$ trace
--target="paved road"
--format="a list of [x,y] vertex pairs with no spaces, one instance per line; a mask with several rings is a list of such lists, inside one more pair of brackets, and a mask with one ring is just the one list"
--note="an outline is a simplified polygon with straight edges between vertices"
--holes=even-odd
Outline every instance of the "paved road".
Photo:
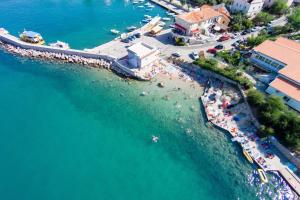
[[[183,59],[190,62],[193,60],[191,59],[190,55],[193,51],[197,52],[202,51],[206,52],[209,48],[212,48],[219,44],[223,44],[225,49],[231,49],[234,42],[240,39],[244,39],[253,35],[254,36],[258,34],[258,32],[256,32],[243,36],[237,37],[239,38],[229,40],[222,42],[212,42],[199,45],[181,46],[174,46],[172,41],[170,39],[170,35],[167,33],[171,30],[166,30],[163,32],[155,38],[146,37],[146,36],[142,38],[143,41],[150,44],[156,45],[156,47],[160,48],[162,53],[166,57],[170,56],[172,53],[176,52],[180,54]],[[156,42],[153,41],[156,40]]]

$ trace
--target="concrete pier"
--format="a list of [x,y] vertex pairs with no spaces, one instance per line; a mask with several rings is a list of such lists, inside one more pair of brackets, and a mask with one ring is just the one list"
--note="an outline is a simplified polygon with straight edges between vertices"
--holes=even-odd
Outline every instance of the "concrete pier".
[[182,14],[186,12],[188,12],[188,10],[173,3],[167,2],[169,1],[161,0],[149,0],[152,2],[164,8],[177,14]]

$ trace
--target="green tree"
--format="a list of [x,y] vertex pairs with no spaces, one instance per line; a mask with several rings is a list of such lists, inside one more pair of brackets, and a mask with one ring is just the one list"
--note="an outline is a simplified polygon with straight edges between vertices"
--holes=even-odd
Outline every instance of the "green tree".
[[288,9],[287,2],[286,0],[275,0],[273,4],[270,8],[271,13],[278,15],[281,15],[287,13]]
[[249,19],[245,19],[243,22],[243,25],[245,29],[248,29],[253,27],[254,26],[253,22]]
[[259,35],[255,37],[253,36],[249,37],[247,41],[247,45],[252,46],[252,47],[256,46],[260,44],[266,40],[268,39],[269,35],[265,33],[263,33],[259,34]]
[[265,102],[265,98],[263,94],[257,90],[253,89],[251,89],[247,94],[247,99],[250,104],[255,106],[259,106],[259,107],[263,105]]
[[274,19],[274,18],[275,17],[270,14],[266,12],[260,12],[260,14],[259,12],[253,20],[253,22],[257,25],[266,25]]
[[295,8],[294,8],[291,15],[288,18],[288,20],[291,25],[294,29],[298,31],[299,29],[300,31],[300,6],[299,6]]

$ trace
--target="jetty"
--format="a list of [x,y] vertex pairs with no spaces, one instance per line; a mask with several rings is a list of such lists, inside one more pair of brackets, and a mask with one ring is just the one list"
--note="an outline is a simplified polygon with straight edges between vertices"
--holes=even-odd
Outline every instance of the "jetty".
[[[126,46],[129,44],[122,42],[122,37],[119,37],[109,42],[99,46],[92,49],[88,49],[82,50],[61,48],[54,46],[35,44],[23,41],[16,37],[12,35],[6,30],[2,27],[0,30],[0,47],[1,47],[11,53],[16,54],[23,56],[34,58],[49,60],[57,60],[70,63],[74,63],[78,64],[89,65],[95,67],[101,67],[113,70],[114,71],[125,76],[134,78],[142,80],[150,80],[142,75],[144,73],[140,73],[123,64],[120,60],[127,56],[127,50]],[[123,37],[129,37],[138,34],[142,35],[148,32],[160,22],[160,17],[154,17],[151,21],[140,28],[132,32],[123,35]]]
[[247,151],[251,157],[259,167],[265,171],[274,171],[278,172],[298,196],[300,196],[300,180],[294,172],[289,168],[288,163],[283,161],[282,156],[279,156],[274,150],[275,148],[271,141],[276,139],[275,138],[267,139],[268,140],[261,139],[256,135],[257,129],[253,124],[251,116],[251,111],[243,98],[242,92],[228,83],[211,79],[207,83],[207,85],[201,98],[201,101],[204,107],[205,113],[208,121],[214,126],[229,133],[233,137],[232,141],[237,141],[243,150]]
[[172,3],[168,1],[162,0],[149,0],[152,2],[170,11],[175,13],[176,14],[182,14],[188,12],[188,9],[186,9],[181,6],[177,5],[174,3]]

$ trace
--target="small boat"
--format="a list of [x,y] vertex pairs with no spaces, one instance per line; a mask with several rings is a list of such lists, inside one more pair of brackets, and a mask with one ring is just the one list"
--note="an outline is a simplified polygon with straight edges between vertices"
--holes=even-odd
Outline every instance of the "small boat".
[[115,34],[119,34],[120,32],[119,31],[115,29],[111,29],[110,32]]
[[138,0],[139,3],[143,3],[145,1],[143,0]]
[[174,28],[177,27],[173,24],[170,24],[169,26],[170,28]]
[[24,31],[21,35],[20,33],[20,38],[22,41],[34,44],[44,45],[45,43],[44,39],[42,37],[39,33],[31,31]]
[[144,8],[144,6],[142,5],[140,5],[136,7],[140,8]]
[[147,6],[153,5],[149,2],[148,2],[144,5]]
[[149,8],[154,8],[155,6],[150,3],[146,3],[148,4],[144,4]]
[[152,141],[155,143],[157,143],[159,139],[159,137],[152,135]]
[[144,17],[148,19],[152,19],[152,16],[148,15],[144,15]]
[[171,19],[172,18],[165,17],[161,19],[164,21],[170,21]]
[[70,49],[69,44],[68,44],[64,42],[58,41],[55,43],[48,44],[52,47],[54,47],[64,49]]
[[136,1],[131,2],[134,4],[138,4],[140,2]]
[[151,8],[147,8],[144,10],[148,11],[152,11],[152,9]]
[[243,150],[243,153],[244,155],[250,163],[253,163],[253,160],[249,153],[245,150]]
[[268,179],[264,171],[264,170],[259,168],[258,170],[257,168],[258,173],[262,183],[267,183],[268,181]]
[[173,13],[172,12],[168,12],[167,10],[166,15],[171,16],[173,16]]
[[142,20],[143,23],[147,23],[151,21],[152,20],[146,19]]
[[129,31],[130,32],[135,30],[136,29],[138,28],[135,26],[130,26],[126,28],[128,32]]

